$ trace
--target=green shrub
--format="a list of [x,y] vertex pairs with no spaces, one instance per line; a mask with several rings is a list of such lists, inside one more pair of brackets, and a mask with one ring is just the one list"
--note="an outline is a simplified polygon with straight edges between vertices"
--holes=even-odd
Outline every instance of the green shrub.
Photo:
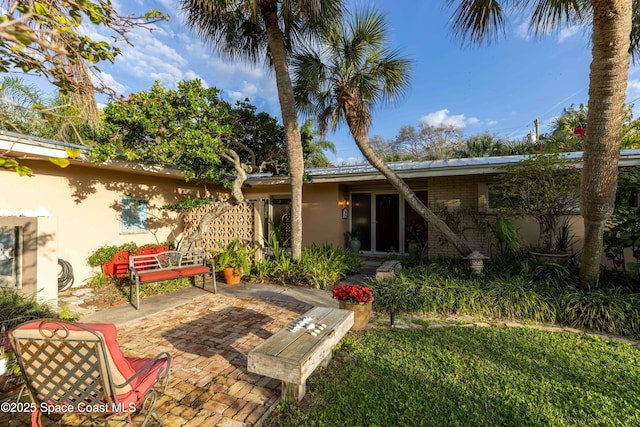
[[269,278],[283,284],[307,284],[316,288],[324,289],[330,287],[340,280],[355,272],[359,271],[362,266],[362,262],[357,254],[345,249],[337,249],[328,243],[324,245],[303,248],[300,263],[293,263],[289,251],[276,246],[276,250],[271,250],[254,270],[258,277],[262,280]]
[[640,295],[629,293],[620,288],[610,290],[597,290],[589,292],[575,290],[564,295],[560,300],[560,308],[559,321],[572,327],[612,333],[625,333],[638,334],[638,316],[637,312],[640,301]]
[[135,253],[137,246],[135,243],[131,242],[119,246],[111,245],[106,245],[99,248],[92,254],[89,256],[88,261],[89,265],[93,267],[99,267],[114,257],[115,253],[124,250],[129,250]]
[[48,305],[37,302],[34,297],[26,296],[9,289],[2,289],[0,292],[0,320],[5,320],[27,316],[33,316],[38,318],[57,317],[57,314]]
[[[26,321],[29,317],[38,318],[58,318],[58,314],[47,305],[37,302],[34,297],[26,296],[9,289],[2,289],[0,292],[0,321],[5,321],[22,318]],[[6,351],[0,347],[0,357],[4,357],[7,361],[7,367],[8,371],[16,375],[20,373],[17,361],[13,351]],[[72,316],[68,311],[63,310],[63,315]],[[10,325],[11,328],[18,325]]]
[[[380,280],[370,279],[365,283],[374,290],[374,309],[383,312],[422,312],[440,315],[464,315],[551,323],[555,322],[574,327],[640,338],[640,294],[634,292],[635,286],[627,275],[621,286],[612,287],[619,275],[612,273],[603,273],[602,289],[591,292],[576,290],[577,272],[574,266],[537,263],[516,254],[495,261],[483,276],[472,276],[464,266],[465,260],[439,258],[419,267],[402,269],[393,279]],[[502,276],[497,265],[506,266]]]
[[413,274],[414,269],[401,269],[392,279],[369,279],[364,283],[373,290],[374,297],[373,306],[376,311],[382,311],[391,313],[421,311],[424,307],[424,303],[422,291],[424,284],[422,280],[416,280],[417,276]]

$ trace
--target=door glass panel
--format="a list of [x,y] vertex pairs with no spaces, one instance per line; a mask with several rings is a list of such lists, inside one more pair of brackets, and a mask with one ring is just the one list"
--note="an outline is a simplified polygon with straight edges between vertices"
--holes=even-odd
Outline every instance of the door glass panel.
[[376,252],[400,252],[399,225],[399,194],[378,194],[376,197]]
[[272,230],[274,226],[279,232],[279,241],[282,246],[289,247],[290,245],[291,231],[291,210],[290,205],[291,201],[290,198],[271,198],[271,222],[269,230]]
[[359,239],[361,243],[361,250],[367,251],[371,251],[372,248],[371,243],[371,193],[354,193],[351,195],[352,227],[352,231],[355,230],[359,233]]

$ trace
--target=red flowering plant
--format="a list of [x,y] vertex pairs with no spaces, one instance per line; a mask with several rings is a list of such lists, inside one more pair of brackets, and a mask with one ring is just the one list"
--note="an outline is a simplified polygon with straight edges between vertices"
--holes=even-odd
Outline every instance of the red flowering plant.
[[574,129],[574,133],[578,138],[582,138],[585,137],[586,133],[586,129],[581,127],[576,127],[578,128]]
[[346,284],[332,289],[332,298],[349,303],[355,304],[370,303],[373,301],[373,293],[370,288],[354,284]]

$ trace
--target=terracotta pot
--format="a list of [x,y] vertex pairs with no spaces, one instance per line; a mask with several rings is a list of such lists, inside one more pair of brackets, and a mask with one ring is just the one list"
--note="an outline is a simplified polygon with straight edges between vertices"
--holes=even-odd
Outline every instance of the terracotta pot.
[[354,323],[351,329],[357,331],[365,329],[370,319],[372,311],[372,303],[357,303],[359,304],[344,302],[346,301],[339,301],[339,309],[349,310],[354,312]]
[[115,253],[113,259],[115,261],[124,261],[128,262],[130,254],[130,251],[128,250],[123,250]]
[[106,262],[102,265],[102,269],[105,274],[108,278],[113,276],[115,272],[115,268],[114,261],[111,260]]
[[125,277],[128,275],[128,270],[129,264],[128,260],[115,260],[117,261],[112,261],[113,269],[113,275],[120,278]]
[[236,284],[240,282],[241,276],[237,273],[235,268],[233,267],[227,267],[222,270],[223,275],[225,283],[230,284]]

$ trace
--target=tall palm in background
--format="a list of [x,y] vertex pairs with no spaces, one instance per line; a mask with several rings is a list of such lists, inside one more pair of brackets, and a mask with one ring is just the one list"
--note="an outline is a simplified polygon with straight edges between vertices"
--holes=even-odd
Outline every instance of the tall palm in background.
[[304,160],[293,90],[288,67],[288,55],[294,47],[315,37],[319,29],[340,19],[342,12],[342,0],[219,0],[214,2],[205,0],[182,0],[182,9],[186,14],[188,23],[204,39],[210,42],[219,53],[231,59],[241,59],[254,63],[262,61],[274,68],[287,147],[291,188],[291,254],[294,261],[299,261],[301,256],[302,234],[302,187],[304,171]]
[[302,126],[300,131],[303,150],[305,157],[305,168],[320,168],[333,166],[325,154],[325,150],[331,152],[334,156],[337,155],[335,144],[322,138],[320,134],[313,128],[313,123],[311,120],[307,120]]
[[39,136],[41,122],[39,113],[33,109],[33,105],[44,105],[46,101],[42,91],[34,85],[26,83],[23,79],[9,75],[0,78],[0,128],[16,132],[24,133]]
[[[463,40],[475,44],[490,41],[499,33],[505,33],[506,6],[514,11],[531,10],[530,28],[537,34],[556,29],[563,23],[574,23],[590,18],[592,25],[592,52],[587,119],[588,127],[584,144],[583,165],[581,185],[581,212],[584,222],[584,244],[580,264],[580,285],[586,289],[596,288],[598,284],[603,247],[603,234],[606,220],[614,210],[624,104],[631,51],[636,52],[639,38],[637,1],[628,0],[524,0],[519,2],[488,0],[447,0],[450,6],[456,4],[452,26],[452,31]],[[632,27],[632,16],[635,22]]]
[[[26,83],[22,78],[9,75],[0,78],[0,128],[20,133],[78,144],[83,142],[78,133],[78,129],[89,123],[93,124],[90,117],[81,113],[75,103],[81,101],[81,97],[74,98],[72,93],[62,96],[57,96],[49,100],[36,85]],[[92,96],[93,101],[95,104],[95,96]]]
[[399,56],[398,52],[387,50],[385,45],[387,29],[382,15],[375,11],[365,11],[356,14],[352,22],[344,27],[336,27],[325,36],[324,44],[317,49],[307,48],[293,58],[292,68],[294,77],[294,89],[299,108],[305,113],[318,119],[323,134],[330,124],[334,130],[343,120],[347,124],[356,144],[369,163],[381,172],[405,199],[412,208],[447,237],[462,255],[468,255],[471,251],[468,245],[449,229],[447,225],[422,203],[410,188],[386,163],[371,146],[367,137],[372,120],[372,111],[379,102],[393,101],[403,94],[408,85],[411,62]]

